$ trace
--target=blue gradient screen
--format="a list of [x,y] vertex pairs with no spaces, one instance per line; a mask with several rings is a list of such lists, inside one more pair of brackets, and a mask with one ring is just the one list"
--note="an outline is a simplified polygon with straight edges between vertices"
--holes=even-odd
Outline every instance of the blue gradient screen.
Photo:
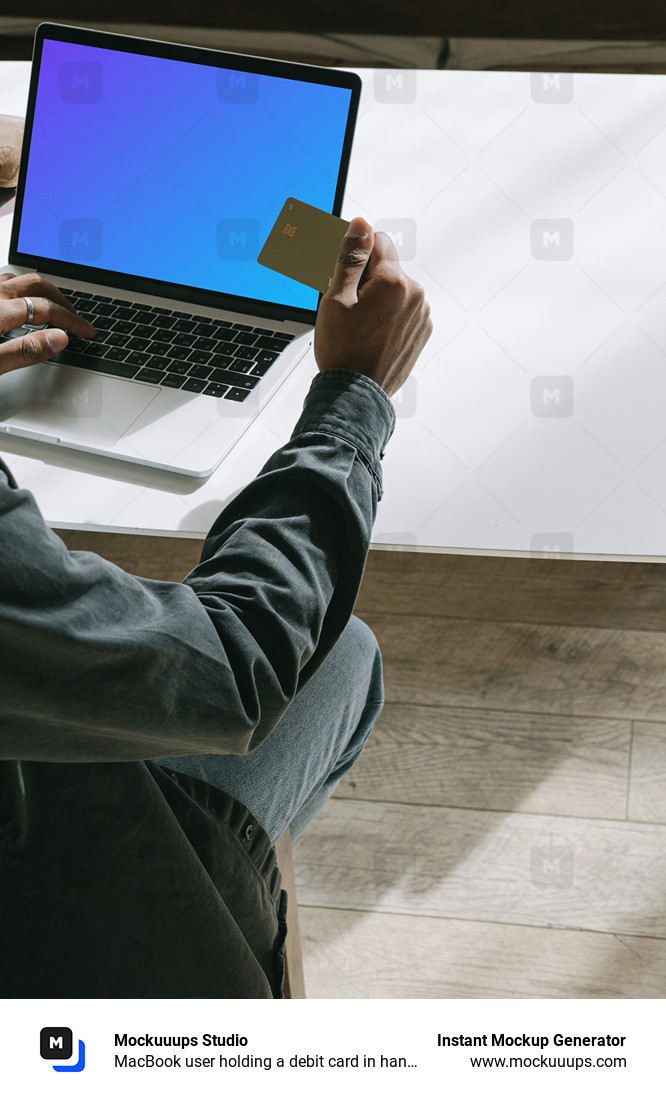
[[319,293],[258,264],[256,259],[286,199],[291,196],[328,211],[332,211],[351,97],[348,89],[46,39],[43,47],[18,242],[20,253],[295,307],[316,310]]

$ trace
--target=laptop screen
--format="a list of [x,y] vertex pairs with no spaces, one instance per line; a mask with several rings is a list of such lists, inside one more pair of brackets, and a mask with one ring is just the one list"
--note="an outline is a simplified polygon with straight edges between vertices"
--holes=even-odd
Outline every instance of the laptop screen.
[[[136,52],[44,37],[34,110],[16,241],[19,254],[267,303],[315,311],[319,293],[257,263],[257,257],[286,199],[292,196],[333,213],[338,194],[352,97],[351,88],[316,82],[316,67],[282,66],[307,73],[307,80]],[[208,53],[189,49],[189,56]]]

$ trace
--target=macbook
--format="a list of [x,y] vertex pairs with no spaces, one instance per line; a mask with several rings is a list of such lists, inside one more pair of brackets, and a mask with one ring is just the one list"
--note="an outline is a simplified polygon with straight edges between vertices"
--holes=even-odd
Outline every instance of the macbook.
[[310,348],[320,292],[258,263],[256,259],[289,196],[339,216],[362,85],[357,74],[45,23],[37,28],[8,266],[1,270],[19,274],[36,271],[55,284],[98,331],[95,340],[70,339],[68,347],[47,362],[0,375],[0,432],[200,477],[211,473]]

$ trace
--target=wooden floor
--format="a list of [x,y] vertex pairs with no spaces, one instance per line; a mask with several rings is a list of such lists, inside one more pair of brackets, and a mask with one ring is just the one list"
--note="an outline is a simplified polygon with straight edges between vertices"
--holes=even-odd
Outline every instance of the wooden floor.
[[666,994],[666,566],[471,557],[376,551],[370,557],[356,612],[374,629],[383,651],[387,704],[364,753],[328,805],[294,847],[308,997],[660,997]]
[[[321,814],[293,848],[308,997],[646,997],[666,996],[666,565],[475,557],[378,551],[371,553],[356,612],[373,628],[383,651],[387,703],[365,753]],[[562,44],[453,41],[450,51],[454,67],[666,72],[665,46]],[[197,544],[176,540],[65,533],[69,546],[93,548],[137,574],[179,580],[197,559]]]

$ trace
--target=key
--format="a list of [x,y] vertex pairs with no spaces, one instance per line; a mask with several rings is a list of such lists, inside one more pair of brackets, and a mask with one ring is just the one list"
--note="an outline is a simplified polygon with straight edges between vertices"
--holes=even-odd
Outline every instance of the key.
[[111,330],[114,326],[114,319],[110,317],[102,315],[100,316],[95,315],[92,320],[93,325],[100,331],[107,330]]
[[256,341],[256,346],[266,350],[272,350],[280,352],[285,348],[290,341],[290,339],[283,337],[270,337],[259,336]]
[[148,361],[149,356],[142,352],[134,350],[128,354],[126,361],[134,364],[138,367],[144,367]]
[[195,322],[186,319],[178,315],[177,318],[172,327],[172,329],[181,332],[192,333],[197,326]]
[[130,320],[118,320],[114,319],[113,328],[114,332],[126,335],[130,333],[136,327]]
[[[128,354],[127,347],[118,347],[110,346],[105,349],[104,356],[105,360],[124,361]],[[136,372],[136,365],[134,365],[134,369]]]
[[171,373],[167,373],[164,377],[161,383],[164,386],[174,388],[181,388],[185,380],[184,376]]
[[143,381],[153,383],[161,383],[166,376],[164,372],[148,368],[143,368],[135,375],[135,380]]
[[187,361],[201,365],[208,365],[210,360],[210,356],[209,352],[197,350],[192,350],[187,357]]
[[210,384],[205,387],[204,394],[218,398],[222,397],[225,393],[228,387],[224,385]]
[[251,374],[255,376],[263,377],[269,370],[272,363],[263,363],[257,362],[251,365]]
[[127,336],[121,333],[109,332],[106,335],[105,345],[110,346],[127,348]]
[[217,342],[215,339],[199,336],[194,342],[194,347],[201,350],[211,352],[216,346]]
[[182,364],[175,364],[170,360],[164,356],[152,355],[148,361],[147,366],[162,371],[175,371],[175,369]]
[[187,376],[199,379],[207,379],[211,372],[210,366],[195,365],[191,367]]
[[254,361],[258,354],[258,350],[255,348],[242,345],[236,345],[234,352],[234,356],[238,359],[243,360]]
[[210,356],[209,363],[212,367],[223,369],[230,366],[234,360],[231,355],[214,354]]
[[167,356],[171,346],[167,342],[151,341],[150,346],[150,350],[154,355],[161,356]]
[[138,323],[135,328],[133,336],[149,340],[156,338],[156,329],[152,326],[142,323]]
[[[245,345],[250,345],[254,344],[256,339],[257,339],[256,334],[251,331],[248,332],[242,331],[236,333],[234,336],[234,343]],[[261,337],[265,339],[267,337]]]
[[259,382],[261,378],[251,376],[243,377],[238,375],[234,375],[231,371],[213,370],[210,376],[209,381],[218,383],[235,386],[242,389],[250,390],[254,389]]

